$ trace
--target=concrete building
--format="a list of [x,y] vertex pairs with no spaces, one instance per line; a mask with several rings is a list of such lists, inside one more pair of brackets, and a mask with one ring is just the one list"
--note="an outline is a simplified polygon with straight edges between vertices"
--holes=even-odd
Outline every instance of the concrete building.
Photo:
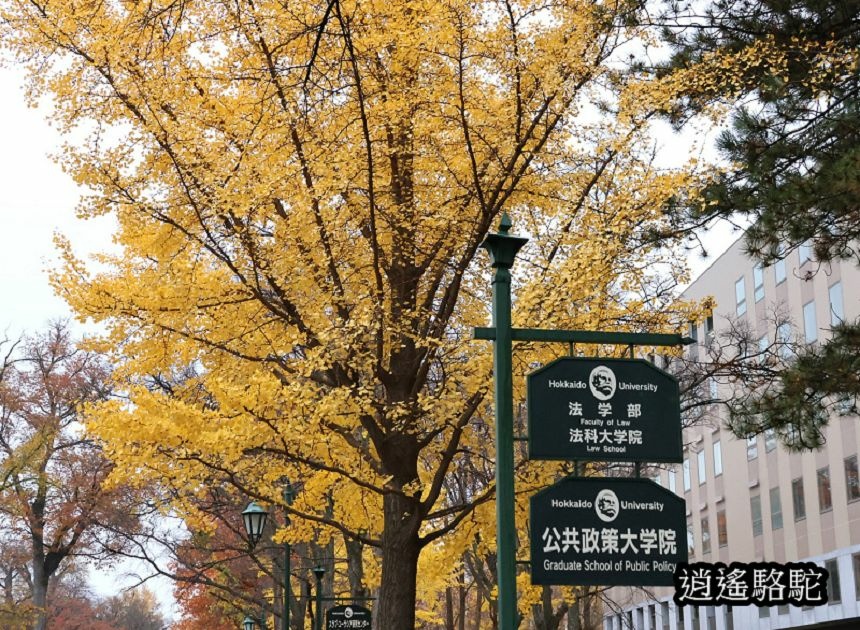
[[[815,607],[677,607],[672,600],[673,589],[612,589],[608,595],[619,607],[605,612],[603,629],[684,630],[728,630],[815,627],[860,628],[860,475],[858,469],[860,434],[857,415],[833,417],[826,431],[826,446],[818,452],[788,453],[770,433],[745,440],[736,438],[725,429],[721,411],[714,405],[701,425],[684,431],[684,464],[662,469],[654,479],[686,499],[690,562],[811,561],[830,570],[829,604]],[[817,263],[809,247],[801,246],[776,265],[763,268],[744,255],[742,238],[712,264],[685,292],[687,298],[715,297],[717,305],[713,317],[691,329],[700,346],[734,322],[745,320],[763,346],[790,333],[800,342],[819,343],[829,337],[831,324],[860,317],[860,269],[852,262]],[[794,325],[775,330],[773,312],[788,313]]]

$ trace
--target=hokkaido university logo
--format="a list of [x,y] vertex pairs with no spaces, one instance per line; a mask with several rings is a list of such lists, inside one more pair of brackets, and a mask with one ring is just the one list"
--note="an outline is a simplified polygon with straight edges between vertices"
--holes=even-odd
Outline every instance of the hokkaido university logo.
[[619,500],[615,492],[610,489],[603,489],[598,494],[595,500],[595,510],[598,517],[605,522],[613,522],[618,515],[620,506]]
[[617,381],[614,372],[608,367],[604,365],[600,365],[592,370],[589,376],[588,382],[589,388],[593,396],[601,401],[608,401],[613,397],[616,390]]

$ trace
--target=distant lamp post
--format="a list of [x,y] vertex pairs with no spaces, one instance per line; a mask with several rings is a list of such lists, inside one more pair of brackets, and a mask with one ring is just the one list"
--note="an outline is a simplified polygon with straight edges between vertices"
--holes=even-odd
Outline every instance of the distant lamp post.
[[255,630],[256,624],[256,620],[247,614],[243,622],[243,630]]
[[[242,513],[244,526],[252,549],[256,546],[262,536],[268,515],[267,511],[256,503],[252,501]],[[285,554],[284,565],[284,607],[282,617],[282,630],[290,630],[290,589],[291,567],[291,551],[289,542],[285,542],[284,547]],[[284,501],[288,506],[293,504],[296,494],[295,489],[288,479],[284,485],[283,495]],[[285,527],[290,525],[289,514],[285,516]],[[249,627],[245,620],[245,630],[253,630],[253,626]]]
[[312,570],[316,578],[316,605],[315,630],[322,630],[323,625],[322,618],[322,586],[321,584],[325,571],[324,567],[317,565]]
[[251,548],[253,549],[259,541],[261,537],[267,520],[268,512],[258,504],[252,501],[245,509],[242,514],[244,524]]
[[[284,544],[285,555],[284,566],[284,611],[282,617],[282,630],[290,630],[290,589],[291,567],[291,551],[289,542],[287,540]],[[283,492],[283,497],[287,506],[292,505],[296,495],[295,490],[289,480],[286,480]],[[289,526],[290,522],[288,513],[285,517],[285,525]]]

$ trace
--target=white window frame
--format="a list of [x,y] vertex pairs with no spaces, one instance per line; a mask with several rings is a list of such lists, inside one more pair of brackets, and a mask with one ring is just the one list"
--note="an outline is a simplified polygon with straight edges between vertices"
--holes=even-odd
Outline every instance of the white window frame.
[[740,316],[745,314],[747,309],[746,304],[745,281],[745,277],[741,276],[735,283],[736,310],[736,314]]
[[786,262],[784,258],[778,260],[774,262],[774,274],[775,284],[778,285],[785,281],[787,276],[786,267]]
[[760,262],[753,267],[754,300],[756,302],[761,301],[765,297],[764,288],[764,278],[763,265]]
[[799,263],[801,266],[805,263],[813,260],[812,253],[812,244],[810,240],[807,240],[799,245],[798,249],[799,257]]
[[829,287],[828,292],[830,311],[830,322],[832,326],[836,326],[844,322],[845,318],[844,309],[843,293],[841,283],[841,281],[837,281]]
[[752,436],[747,438],[746,448],[747,452],[747,460],[750,461],[758,457],[757,436]]
[[721,442],[718,440],[713,443],[712,449],[713,453],[714,477],[721,475],[723,471],[722,463],[721,446]]
[[813,299],[802,306],[804,325],[804,334],[806,343],[815,343],[818,339],[818,335],[817,322],[815,308],[815,302]]
[[685,458],[682,465],[683,481],[683,487],[685,492],[690,491],[691,489],[690,462],[689,458]]

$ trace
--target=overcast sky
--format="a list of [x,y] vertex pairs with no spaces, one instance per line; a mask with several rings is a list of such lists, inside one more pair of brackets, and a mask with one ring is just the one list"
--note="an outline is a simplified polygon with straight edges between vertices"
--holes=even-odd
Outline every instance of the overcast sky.
[[41,328],[49,320],[70,315],[65,303],[53,294],[48,282],[47,269],[57,264],[52,239],[56,231],[65,234],[75,243],[76,251],[91,252],[108,243],[110,238],[109,221],[84,222],[76,219],[75,210],[80,194],[75,184],[49,156],[56,152],[61,143],[60,133],[46,122],[47,108],[27,108],[22,88],[22,75],[15,67],[0,68],[0,133],[3,149],[0,153],[0,284],[1,303],[0,314],[0,330],[8,330],[10,335]]

